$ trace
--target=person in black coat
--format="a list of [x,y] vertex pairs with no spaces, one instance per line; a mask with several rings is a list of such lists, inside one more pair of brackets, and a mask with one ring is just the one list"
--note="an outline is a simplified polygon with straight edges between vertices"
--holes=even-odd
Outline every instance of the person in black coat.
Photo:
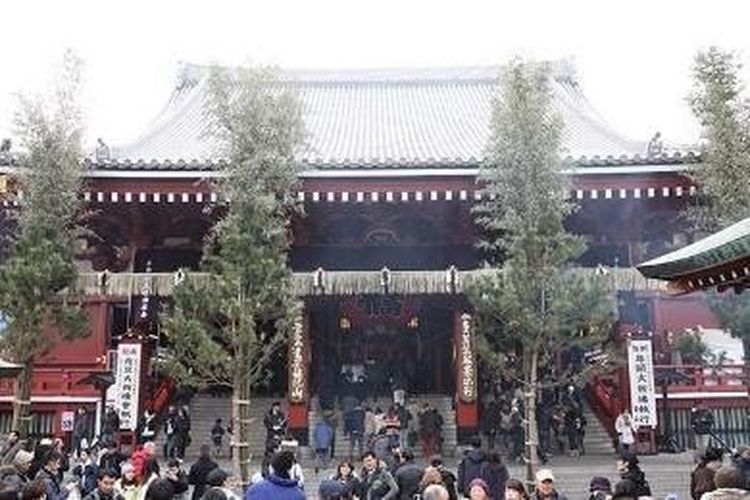
[[116,439],[120,429],[120,418],[117,412],[113,406],[108,406],[105,416],[102,432],[102,441],[108,442]]
[[650,486],[643,471],[639,468],[639,459],[633,454],[624,457],[618,461],[617,468],[623,482],[629,482],[633,485],[636,497],[648,497],[652,496]]
[[465,452],[463,457],[458,466],[458,488],[460,494],[468,496],[469,492],[469,486],[472,480],[480,478],[487,458],[485,453],[481,448],[481,440],[477,435],[471,439],[471,448]]
[[189,484],[194,486],[192,497],[193,500],[199,500],[206,490],[207,481],[207,477],[209,473],[218,467],[218,464],[211,459],[210,454],[210,447],[204,444],[200,448],[200,455],[197,461],[191,467],[188,474],[188,480]]
[[90,445],[90,435],[89,431],[90,425],[89,415],[84,407],[79,407],[75,415],[72,436],[73,441],[72,446],[77,456],[79,456],[84,442],[85,441],[87,447]]
[[113,440],[106,443],[106,450],[99,460],[99,466],[100,470],[105,470],[113,472],[116,478],[120,477],[121,473],[121,465],[129,458],[118,450],[117,443]]
[[490,490],[490,498],[493,500],[503,500],[506,483],[509,478],[509,473],[507,468],[503,463],[499,453],[494,452],[489,454],[487,461],[482,465],[481,477],[487,484]]
[[398,498],[402,500],[411,500],[420,490],[420,483],[424,472],[424,468],[414,463],[414,456],[411,451],[407,450],[400,453],[401,461],[395,472],[394,477],[399,489],[399,493]]
[[283,413],[279,402],[274,402],[271,408],[265,416],[264,419],[264,425],[266,429],[266,447],[270,448],[275,441],[279,441],[285,435],[287,426],[286,418]]
[[183,494],[189,489],[189,484],[187,475],[184,470],[180,466],[180,461],[177,459],[171,459],[168,463],[168,467],[165,473],[165,478],[171,483],[175,498],[182,498]]

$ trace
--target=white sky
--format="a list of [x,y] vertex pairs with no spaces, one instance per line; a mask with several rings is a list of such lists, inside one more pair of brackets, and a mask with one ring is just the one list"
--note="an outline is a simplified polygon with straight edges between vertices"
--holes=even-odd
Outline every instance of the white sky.
[[43,1],[15,0],[4,2],[0,35],[0,137],[10,134],[16,91],[45,89],[65,47],[72,47],[86,62],[85,96],[89,141],[101,136],[110,144],[120,144],[138,135],[166,102],[176,77],[178,61],[238,64],[249,61],[298,68],[326,68],[471,65],[503,63],[515,54],[540,59],[573,58],[586,95],[617,130],[631,137],[646,140],[659,129],[667,142],[694,142],[699,131],[684,100],[690,89],[690,67],[695,51],[713,44],[738,51],[743,61],[750,62],[750,3],[743,0],[703,2],[691,1],[591,0],[540,1],[342,0],[202,0]]

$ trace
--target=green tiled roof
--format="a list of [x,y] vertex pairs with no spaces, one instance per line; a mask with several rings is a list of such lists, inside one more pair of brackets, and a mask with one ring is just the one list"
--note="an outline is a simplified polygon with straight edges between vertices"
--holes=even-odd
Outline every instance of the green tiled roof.
[[706,269],[729,263],[742,258],[750,257],[750,217],[685,247],[652,260],[648,261],[637,266],[638,270],[646,277],[671,280]]

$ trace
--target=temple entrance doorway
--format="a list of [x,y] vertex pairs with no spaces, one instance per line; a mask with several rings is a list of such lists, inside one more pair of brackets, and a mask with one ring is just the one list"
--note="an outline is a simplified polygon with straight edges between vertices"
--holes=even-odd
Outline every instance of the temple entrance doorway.
[[454,389],[453,367],[452,310],[439,300],[423,298],[385,295],[373,295],[326,300],[324,304],[310,309],[312,354],[311,373],[312,391],[318,395],[323,406],[332,406],[336,399],[352,394],[362,401],[392,396],[394,389],[404,389],[408,395],[425,394],[452,394]]

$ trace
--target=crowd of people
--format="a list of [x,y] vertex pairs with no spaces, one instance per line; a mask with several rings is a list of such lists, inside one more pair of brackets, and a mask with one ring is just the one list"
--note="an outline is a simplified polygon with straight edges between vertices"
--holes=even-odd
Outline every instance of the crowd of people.
[[[172,406],[159,422],[164,436],[163,458],[158,456],[155,438],[157,421],[149,411],[142,416],[136,435],[139,439],[133,453],[124,454],[119,446],[117,413],[107,410],[99,436],[92,439],[86,410],[78,410],[67,446],[61,439],[21,440],[11,432],[0,447],[0,500],[211,500],[295,500],[314,497],[326,500],[511,500],[567,500],[551,468],[538,469],[533,485],[512,477],[501,452],[508,449],[508,458],[525,451],[501,430],[493,436],[487,434],[487,407],[483,419],[484,440],[478,435],[473,438],[454,469],[446,465],[440,455],[440,413],[428,403],[408,405],[398,400],[385,412],[371,409],[364,401],[342,401],[341,412],[328,413],[313,429],[314,469],[317,488],[306,485],[297,441],[288,433],[286,417],[279,403],[274,403],[263,419],[266,435],[266,452],[257,472],[243,493],[241,484],[218,464],[226,435],[232,435],[231,421],[227,427],[217,418],[196,461],[186,470],[182,463],[190,433],[190,415],[187,406]],[[690,494],[693,500],[750,500],[750,447],[741,447],[726,461],[723,450],[708,447],[703,451],[691,475]],[[614,423],[618,435],[617,462],[618,481],[613,484],[605,477],[591,477],[588,500],[626,500],[651,497],[652,490],[632,445],[636,427],[627,410]],[[554,404],[569,413],[583,412],[575,390],[567,387]],[[503,429],[507,414],[516,414],[520,400],[497,398],[498,428]],[[345,433],[348,457],[333,464],[337,431]],[[694,421],[708,427],[707,418],[694,411]],[[422,449],[422,458],[415,457],[415,449]]]
[[[436,456],[429,459],[426,465],[416,461],[413,454],[407,450],[396,450],[390,460],[382,460],[372,451],[364,452],[361,473],[357,475],[353,462],[346,460],[340,462],[333,476],[320,482],[318,498],[325,500],[356,499],[367,500],[412,500],[416,499],[451,500],[462,498],[473,500],[567,500],[565,494],[558,489],[555,475],[550,468],[542,468],[537,472],[533,486],[529,489],[524,481],[511,477],[499,453],[484,451],[480,438],[476,437],[460,460],[455,474],[444,465],[440,457]],[[628,454],[618,460],[616,467],[621,479],[613,486],[608,478],[596,476],[591,479],[589,493],[590,500],[607,500],[611,499],[628,500],[651,496],[651,489],[635,455]],[[247,500],[262,500],[274,498],[305,498],[301,488],[287,484],[288,489],[296,489],[298,496],[254,496]]]
[[[582,400],[579,389],[572,384],[559,391],[550,389],[541,391],[537,404],[537,421],[539,437],[539,456],[544,464],[553,455],[568,454],[572,456],[579,456],[585,453],[584,440],[587,422],[583,410]],[[497,447],[503,452],[508,461],[521,461],[524,450],[526,422],[524,420],[524,395],[519,385],[500,386],[489,392],[484,401],[482,411],[481,428],[488,449],[493,452]]]
[[0,499],[5,500],[187,500],[189,490],[192,484],[192,499],[225,500],[239,500],[229,482],[231,476],[212,459],[210,445],[201,446],[199,459],[186,471],[183,467],[183,460],[172,455],[172,448],[165,448],[167,457],[161,465],[158,459],[155,441],[140,443],[131,455],[122,453],[115,435],[110,435],[105,426],[99,438],[88,442],[86,436],[80,439],[72,432],[69,449],[60,438],[45,438],[38,441],[20,440],[15,432],[9,434],[0,448]]
[[[410,448],[421,447],[423,456],[430,456],[440,452],[442,445],[442,434],[443,420],[440,412],[428,402],[418,405],[404,405],[397,403],[389,407],[385,412],[379,407],[372,407],[355,400],[350,406],[344,405],[342,415],[336,412],[326,412],[313,430],[313,444],[319,464],[324,465],[335,456],[336,433],[342,431],[348,443],[348,456],[361,456],[365,449],[373,449],[381,459],[392,447]],[[266,425],[270,443],[279,440],[282,435]]]

